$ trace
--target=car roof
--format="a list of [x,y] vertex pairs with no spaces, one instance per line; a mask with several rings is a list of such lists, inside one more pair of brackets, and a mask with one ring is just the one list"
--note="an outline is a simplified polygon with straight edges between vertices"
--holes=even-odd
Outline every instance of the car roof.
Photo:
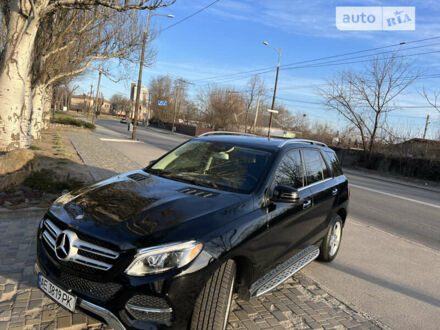
[[229,143],[261,149],[273,151],[278,151],[283,148],[300,147],[321,147],[328,148],[325,144],[317,141],[296,139],[288,139],[273,137],[269,138],[265,137],[249,135],[207,135],[194,138],[198,140],[208,141]]

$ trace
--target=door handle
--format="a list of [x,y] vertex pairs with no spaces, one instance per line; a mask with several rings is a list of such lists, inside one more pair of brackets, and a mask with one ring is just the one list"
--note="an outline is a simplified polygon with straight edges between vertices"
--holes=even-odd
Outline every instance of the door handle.
[[336,187],[333,191],[332,189],[332,195],[334,196],[338,193],[338,189]]
[[303,203],[303,209],[305,209],[311,206],[312,202],[313,201],[309,200]]

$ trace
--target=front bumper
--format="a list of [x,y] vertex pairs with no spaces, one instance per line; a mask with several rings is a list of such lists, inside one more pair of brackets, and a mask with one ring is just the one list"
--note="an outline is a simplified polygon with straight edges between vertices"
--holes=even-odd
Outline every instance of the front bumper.
[[[78,306],[82,309],[92,314],[97,316],[101,319],[105,321],[106,324],[116,330],[126,330],[125,326],[121,322],[113,313],[106,309],[102,307],[80,298]],[[42,273],[41,269],[38,264],[38,262],[36,262],[34,267],[34,271],[35,275]]]
[[173,276],[173,274],[164,274],[146,277],[131,277],[119,272],[96,278],[92,278],[86,274],[68,269],[57,261],[46,248],[43,242],[38,238],[37,245],[37,258],[36,271],[41,273],[56,285],[77,297],[77,307],[86,313],[100,320],[117,329],[179,329],[186,328],[191,318],[193,307],[198,295],[209,277],[217,266],[215,262],[197,271],[180,276]]

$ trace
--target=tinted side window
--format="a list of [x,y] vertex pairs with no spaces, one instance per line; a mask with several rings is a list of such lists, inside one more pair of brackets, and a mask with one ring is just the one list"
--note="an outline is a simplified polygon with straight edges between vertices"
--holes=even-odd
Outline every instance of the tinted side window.
[[292,187],[297,189],[303,187],[303,177],[304,179],[303,169],[301,161],[301,156],[299,150],[295,150],[289,152],[285,154],[278,167],[275,176],[275,181],[276,185],[284,185]]
[[306,171],[307,185],[317,182],[331,176],[327,167],[322,157],[320,152],[318,150],[308,149],[303,149],[303,153],[304,163]]
[[327,159],[327,160],[333,171],[333,174],[335,177],[343,174],[342,171],[340,164],[335,152],[331,151],[327,151],[326,153],[325,151],[325,155]]

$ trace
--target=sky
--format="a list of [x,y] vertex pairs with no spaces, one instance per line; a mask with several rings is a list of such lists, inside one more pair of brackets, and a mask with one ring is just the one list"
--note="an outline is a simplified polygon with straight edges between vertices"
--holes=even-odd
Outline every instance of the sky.
[[[405,107],[389,114],[389,121],[395,129],[422,135],[427,114],[431,117],[428,137],[437,136],[440,126],[440,113],[430,108],[418,92],[424,87],[429,90],[440,90],[440,39],[431,39],[440,36],[440,0],[409,0],[385,1],[373,0],[351,1],[313,0],[219,0],[207,9],[177,25],[166,28],[209,4],[214,0],[177,0],[173,6],[156,10],[157,14],[173,14],[175,18],[156,16],[151,19],[151,28],[163,30],[151,45],[158,52],[153,66],[144,69],[143,85],[147,86],[151,78],[169,73],[172,77],[180,77],[192,83],[189,95],[196,95],[198,91],[211,83],[243,90],[252,73],[230,76],[226,76],[234,73],[268,68],[267,72],[260,75],[269,90],[273,87],[278,54],[261,42],[266,41],[277,48],[282,48],[281,68],[277,92],[277,103],[285,105],[291,112],[306,114],[310,121],[326,122],[336,128],[343,127],[342,118],[325,108],[318,91],[328,80],[333,78],[342,70],[362,70],[370,54],[395,50],[421,72],[422,77],[396,99],[395,104]],[[341,31],[336,28],[335,17],[336,6],[414,6],[416,14],[416,27],[414,31]],[[129,96],[129,83],[137,81],[138,68],[134,64],[130,70],[130,79],[115,83],[103,77],[101,89],[108,100],[114,93]],[[299,65],[292,69],[282,68],[288,64],[381,47],[387,48]],[[80,93],[88,93],[91,84],[97,85],[97,71],[90,71],[78,81]],[[327,62],[342,58],[352,58],[348,62],[361,62],[335,65]],[[119,68],[115,64],[112,68],[116,74]],[[325,61],[327,65],[315,66]]]

